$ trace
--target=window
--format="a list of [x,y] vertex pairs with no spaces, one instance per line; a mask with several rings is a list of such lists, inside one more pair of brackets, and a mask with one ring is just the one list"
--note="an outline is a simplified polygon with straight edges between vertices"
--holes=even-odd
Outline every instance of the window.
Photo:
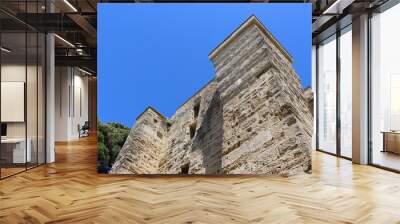
[[317,51],[317,59],[316,63],[318,66],[317,76],[318,84],[317,102],[318,130],[318,135],[317,143],[320,150],[348,158],[352,158],[352,66],[352,26],[351,24],[338,32],[339,36],[333,35],[320,44]]
[[352,34],[351,25],[341,31],[340,42],[340,152],[342,156],[350,158],[352,157]]
[[188,174],[189,173],[189,169],[190,165],[191,164],[187,163],[181,166],[181,174]]
[[[0,16],[4,21],[8,21],[13,24],[11,30],[5,27],[0,28],[0,64],[1,98],[6,100],[2,100],[0,107],[1,115],[2,137],[13,142],[9,144],[0,144],[0,179],[37,166],[41,164],[45,163],[45,69],[45,62],[46,54],[45,49],[46,39],[45,34],[35,29],[16,22],[14,18],[0,11]],[[19,15],[23,17],[25,13],[35,13],[42,12],[40,6],[44,4],[44,0],[39,0],[29,3],[20,1],[18,4],[20,11]],[[12,99],[19,99],[12,103]],[[10,104],[15,109],[10,109]]]
[[400,81],[400,65],[399,61],[400,43],[400,34],[398,31],[398,21],[400,21],[400,4],[398,4],[381,13],[374,14],[371,20],[371,53],[371,75],[370,84],[371,88],[370,99],[370,118],[371,122],[370,129],[372,145],[371,146],[370,157],[373,164],[397,170],[400,170]]
[[200,108],[200,102],[199,102],[195,104],[193,109],[194,113],[194,118],[197,118],[199,114]]
[[192,123],[194,124],[190,125],[190,129],[189,127],[190,131],[190,139],[193,139],[195,135],[196,129],[197,124],[196,123]]
[[336,153],[336,78],[337,74],[336,69],[336,35],[333,35],[319,45],[318,52],[318,100],[317,104],[318,106],[318,149],[332,153]]

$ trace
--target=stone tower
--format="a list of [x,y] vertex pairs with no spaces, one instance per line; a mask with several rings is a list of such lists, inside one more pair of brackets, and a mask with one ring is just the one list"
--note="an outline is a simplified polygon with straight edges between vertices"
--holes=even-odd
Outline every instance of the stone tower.
[[300,172],[311,172],[311,151],[312,117],[299,78],[292,68],[292,59],[289,54],[255,16],[251,16],[216,48],[208,55],[214,65],[216,72],[215,78],[184,103],[169,120],[150,107],[139,116],[112,168],[111,173],[147,174],[269,174],[290,175]]

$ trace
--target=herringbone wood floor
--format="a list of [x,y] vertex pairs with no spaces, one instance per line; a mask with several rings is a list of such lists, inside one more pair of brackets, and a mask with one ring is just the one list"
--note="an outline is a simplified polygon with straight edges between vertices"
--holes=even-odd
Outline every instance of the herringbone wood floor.
[[96,156],[96,144],[94,137],[66,144],[58,144],[56,148],[57,163],[40,167],[10,178],[0,181],[0,223],[172,223],[323,223],[400,223],[400,175],[368,166],[353,165],[348,161],[317,152],[313,153],[313,174],[288,178],[251,176],[231,177],[138,177],[97,175],[95,166]]

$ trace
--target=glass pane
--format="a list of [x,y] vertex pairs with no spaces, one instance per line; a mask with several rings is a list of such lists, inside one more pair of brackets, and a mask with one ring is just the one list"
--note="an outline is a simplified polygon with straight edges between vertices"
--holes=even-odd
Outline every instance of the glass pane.
[[400,43],[399,44],[400,34],[398,31],[398,21],[400,21],[400,3],[392,8],[380,14],[374,15],[371,21],[372,29],[372,56],[371,105],[372,110],[371,115],[372,124],[371,128],[372,138],[372,163],[393,169],[400,170],[400,104],[400,65],[399,61]]
[[1,36],[2,53],[1,62],[1,126],[2,131],[1,142],[1,157],[2,177],[8,176],[25,170],[26,162],[30,162],[31,156],[31,151],[26,151],[26,130],[25,107],[26,81],[26,34],[21,32],[22,33],[2,33]]
[[321,150],[336,154],[336,37],[334,36],[319,45],[318,52],[318,115],[318,148]]
[[40,33],[38,37],[39,38],[38,53],[39,62],[38,65],[38,163],[41,164],[45,163],[45,68],[44,70],[45,64],[45,56],[46,58],[45,49],[45,34]]
[[341,155],[351,158],[352,156],[352,39],[351,26],[342,31],[340,39],[340,70],[341,68],[340,77],[340,110],[341,132]]
[[315,98],[316,96],[315,92],[316,88],[316,82],[317,66],[316,49],[317,49],[315,45],[313,45],[312,48],[312,89],[314,97],[312,107],[313,122],[314,128],[313,127],[312,145],[312,149],[315,150],[316,148],[316,131],[317,131],[315,127],[316,123],[316,114],[315,116],[316,110],[315,106],[316,104]]
[[[38,43],[38,37],[36,32],[31,30],[27,30],[27,78],[26,83],[27,93],[26,98],[27,109],[26,107],[27,115],[27,122],[26,120],[27,128],[27,150],[31,152],[30,155],[30,161],[28,161],[27,165],[28,169],[37,165],[37,156],[38,158],[37,149],[37,89],[37,76],[38,70],[37,66],[38,62],[38,51],[37,47]],[[27,2],[26,13],[37,13],[38,9],[38,5],[36,1],[34,2]],[[33,23],[36,22],[31,19]]]
[[38,37],[36,32],[31,32],[27,33],[28,40],[27,42],[28,46],[27,47],[28,51],[27,60],[27,83],[26,81],[27,89],[27,97],[26,101],[27,105],[27,141],[28,145],[27,149],[31,152],[28,155],[31,157],[27,164],[28,168],[33,167],[37,165],[38,156],[37,137],[38,128],[37,109],[37,97],[38,91],[37,93],[38,66],[37,68],[38,60],[38,48],[37,50],[38,42]]

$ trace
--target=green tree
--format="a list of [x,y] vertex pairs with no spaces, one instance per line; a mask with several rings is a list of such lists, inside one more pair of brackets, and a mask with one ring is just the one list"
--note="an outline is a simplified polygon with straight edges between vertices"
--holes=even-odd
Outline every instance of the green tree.
[[129,128],[121,124],[115,122],[109,123],[104,123],[98,122],[98,139],[97,137],[98,144],[98,172],[107,173],[115,161],[129,134]]

